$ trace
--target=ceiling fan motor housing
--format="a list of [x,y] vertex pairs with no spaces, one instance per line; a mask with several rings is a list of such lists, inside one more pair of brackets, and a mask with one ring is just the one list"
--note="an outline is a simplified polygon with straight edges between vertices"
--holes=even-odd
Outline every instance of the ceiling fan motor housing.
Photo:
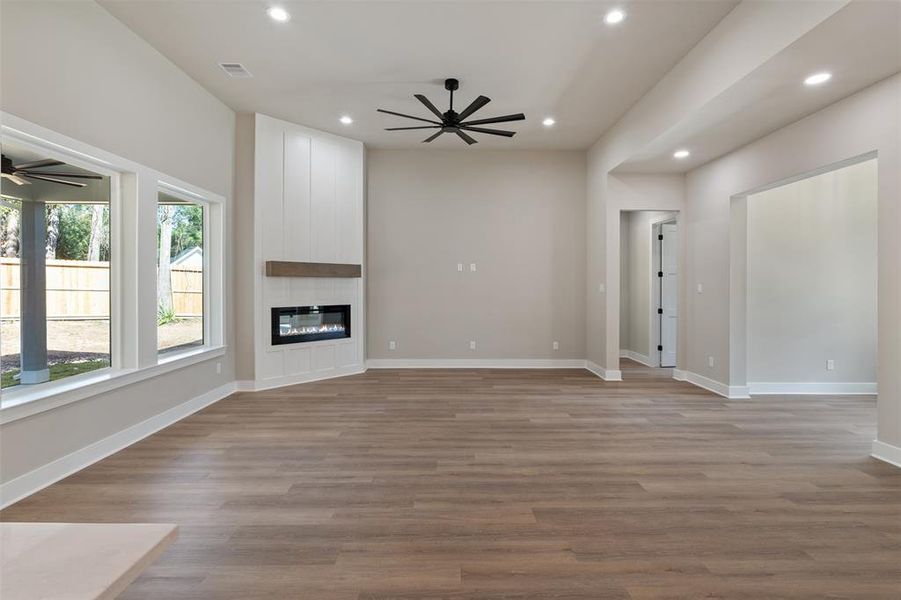
[[478,127],[482,125],[524,120],[525,116],[521,113],[484,119],[469,120],[470,116],[490,102],[490,98],[480,95],[474,100],[460,113],[456,112],[453,105],[454,91],[459,90],[459,80],[448,77],[445,81],[445,88],[450,94],[449,110],[442,112],[427,98],[421,94],[414,94],[415,98],[421,102],[438,120],[410,115],[382,109],[376,109],[380,112],[411,119],[429,124],[409,127],[388,128],[388,130],[409,130],[438,129],[438,132],[423,140],[426,143],[431,142],[444,133],[454,133],[470,145],[478,142],[468,133],[476,133],[512,137],[516,132]]

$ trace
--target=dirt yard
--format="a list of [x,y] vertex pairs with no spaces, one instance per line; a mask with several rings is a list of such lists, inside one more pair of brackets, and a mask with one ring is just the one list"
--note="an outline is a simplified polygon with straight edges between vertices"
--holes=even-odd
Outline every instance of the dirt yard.
[[[55,362],[74,362],[107,358],[109,354],[109,320],[59,320],[48,322],[47,339],[51,365]],[[192,318],[180,320],[158,327],[159,348],[164,349],[196,343],[202,339],[202,319]],[[2,353],[2,370],[18,369],[20,345],[20,321],[3,321],[0,325],[0,353]]]

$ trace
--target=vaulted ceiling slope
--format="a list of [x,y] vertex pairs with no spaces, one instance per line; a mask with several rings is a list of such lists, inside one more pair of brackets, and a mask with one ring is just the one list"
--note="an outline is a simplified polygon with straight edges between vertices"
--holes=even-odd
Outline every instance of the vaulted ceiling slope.
[[[399,119],[376,112],[377,106],[416,115],[424,110],[412,95],[419,92],[433,99],[444,98],[443,79],[459,77],[458,105],[464,106],[481,93],[493,101],[479,112],[479,117],[524,112],[528,119],[514,128],[518,133],[514,139],[484,137],[475,147],[529,149],[549,148],[584,149],[591,145],[735,6],[738,0],[672,0],[665,2],[455,1],[279,2],[292,16],[287,23],[275,23],[265,14],[266,4],[258,1],[182,1],[124,2],[101,0],[100,4],[226,104],[239,112],[258,112],[361,140],[375,148],[421,148],[422,132],[385,132],[384,127],[400,126]],[[222,62],[241,62],[254,77],[231,78],[217,65]],[[604,14],[615,6],[625,8],[627,20],[613,27],[604,24]],[[430,148],[463,147],[456,136],[441,136]],[[556,119],[556,126],[546,129],[540,122],[548,115]],[[348,126],[338,122],[341,115],[351,115],[355,122]]]

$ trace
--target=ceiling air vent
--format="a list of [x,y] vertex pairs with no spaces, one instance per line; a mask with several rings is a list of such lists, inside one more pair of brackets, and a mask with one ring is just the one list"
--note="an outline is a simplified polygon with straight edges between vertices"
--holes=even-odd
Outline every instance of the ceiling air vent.
[[229,76],[237,78],[243,78],[252,77],[251,73],[247,71],[243,65],[239,63],[219,63],[219,65]]

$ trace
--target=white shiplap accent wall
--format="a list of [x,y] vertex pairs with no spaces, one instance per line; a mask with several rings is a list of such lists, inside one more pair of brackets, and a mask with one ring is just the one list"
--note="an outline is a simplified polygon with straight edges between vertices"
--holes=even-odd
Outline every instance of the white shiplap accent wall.
[[[364,148],[362,143],[321,132],[262,115],[255,115],[255,165],[254,169],[255,261],[256,268],[254,304],[255,334],[255,388],[265,388],[357,372],[364,369],[365,330],[364,279],[326,278],[274,278],[263,275],[266,260],[279,260],[363,264],[364,230]],[[272,347],[270,337],[270,309],[275,306],[298,306],[316,304],[351,304],[351,338]]]

